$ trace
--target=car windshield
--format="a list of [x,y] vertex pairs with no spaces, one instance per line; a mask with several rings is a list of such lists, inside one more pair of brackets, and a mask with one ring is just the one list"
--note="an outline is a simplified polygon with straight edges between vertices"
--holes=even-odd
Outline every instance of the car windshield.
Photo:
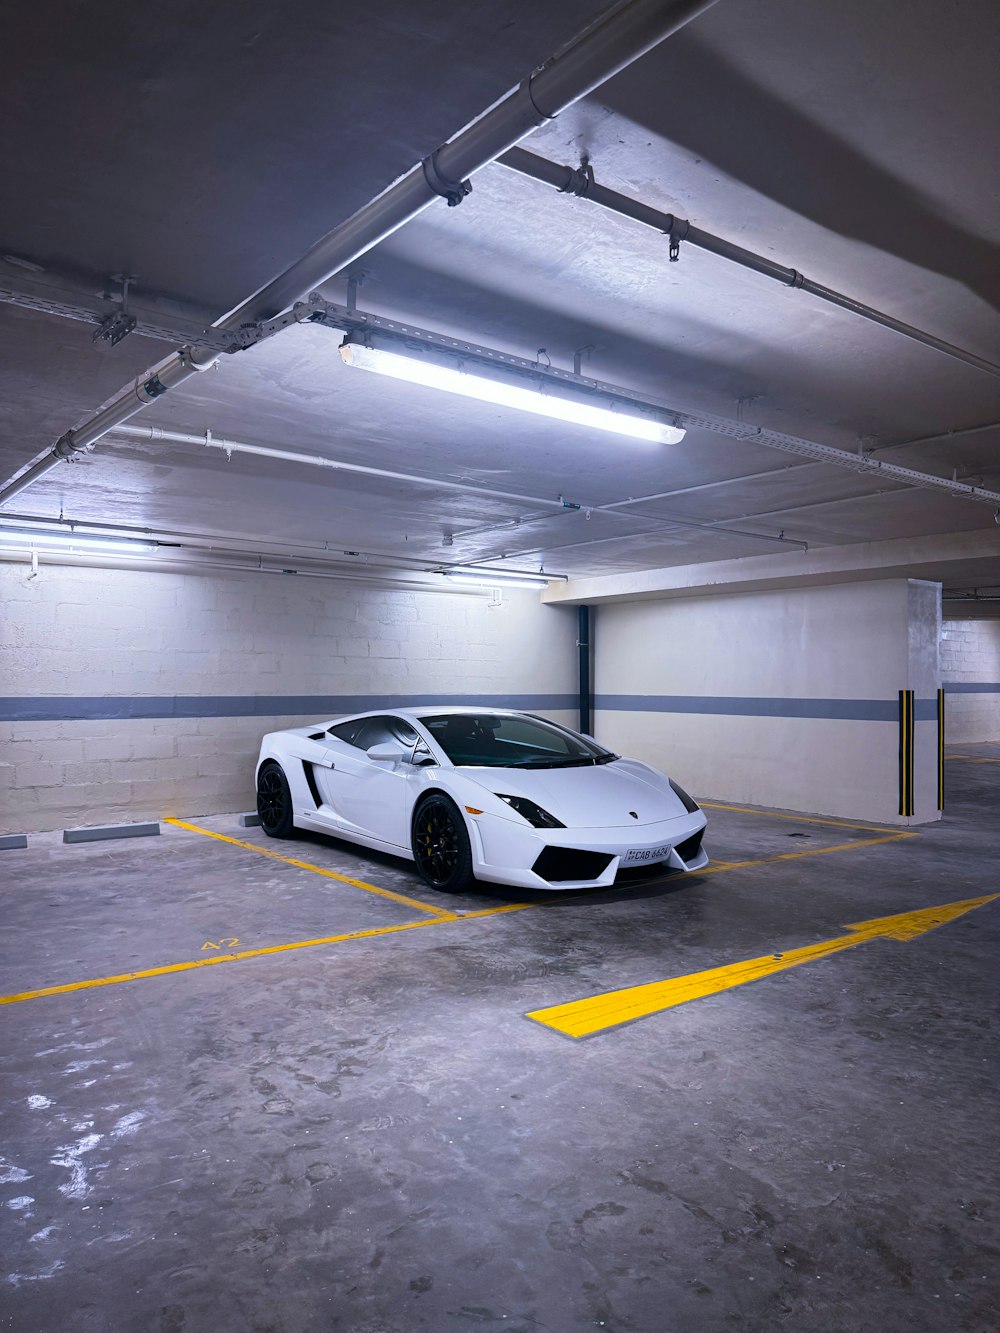
[[426,716],[419,720],[455,766],[482,766],[512,768],[546,768],[595,765],[612,762],[617,756],[584,737],[537,718],[519,714],[457,713]]

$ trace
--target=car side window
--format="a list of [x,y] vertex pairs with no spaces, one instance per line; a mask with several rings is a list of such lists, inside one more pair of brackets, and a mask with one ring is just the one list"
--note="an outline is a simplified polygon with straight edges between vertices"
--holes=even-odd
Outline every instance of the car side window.
[[415,746],[419,738],[415,729],[402,719],[387,715],[365,719],[358,725],[354,738],[350,743],[362,750],[366,751],[375,745],[388,742],[395,742],[410,747]]
[[327,729],[327,734],[347,744],[352,745],[356,744],[355,738],[362,724],[356,721],[339,724],[332,726]]

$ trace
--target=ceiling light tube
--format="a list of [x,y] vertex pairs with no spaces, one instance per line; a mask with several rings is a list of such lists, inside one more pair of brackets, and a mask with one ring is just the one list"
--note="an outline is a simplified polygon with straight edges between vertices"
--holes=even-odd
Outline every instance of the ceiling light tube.
[[30,548],[37,551],[50,551],[58,553],[70,553],[74,551],[129,555],[151,553],[157,549],[156,545],[127,539],[111,539],[99,536],[81,536],[61,532],[13,530],[0,525],[0,546],[11,545]]
[[551,575],[516,569],[498,570],[470,565],[438,569],[434,572],[454,583],[494,586],[534,588],[545,588],[553,580],[566,581],[566,575]]
[[481,358],[408,340],[394,340],[381,333],[348,334],[339,350],[345,364],[485,402],[656,443],[677,444],[685,437],[685,430],[664,416],[657,415],[627,397],[604,393],[585,384],[577,386],[547,374],[547,368],[507,356],[493,364],[486,355]]
[[497,578],[487,570],[478,575],[468,574],[454,574],[446,572],[443,576],[449,584],[466,587],[484,587],[521,588],[538,590],[547,586],[549,581],[543,577],[538,579],[527,576],[523,576],[519,578]]

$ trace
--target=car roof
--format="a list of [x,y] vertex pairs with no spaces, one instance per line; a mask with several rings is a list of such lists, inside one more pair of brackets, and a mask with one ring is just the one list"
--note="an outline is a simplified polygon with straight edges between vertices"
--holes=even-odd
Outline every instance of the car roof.
[[439,705],[396,707],[390,706],[354,714],[343,714],[331,720],[327,725],[358,721],[368,717],[395,716],[412,720],[441,716],[466,715],[531,716],[515,709],[468,705]]

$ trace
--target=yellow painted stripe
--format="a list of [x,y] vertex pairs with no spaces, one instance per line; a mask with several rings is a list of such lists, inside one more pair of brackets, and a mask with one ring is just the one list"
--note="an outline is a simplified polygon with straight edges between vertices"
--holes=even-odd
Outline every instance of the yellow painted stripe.
[[604,993],[530,1012],[525,1016],[563,1034],[578,1039],[708,996],[817,960],[878,937],[907,941],[1000,897],[996,894],[849,925],[850,933],[790,951],[774,953],[684,976]]
[[242,848],[284,863],[364,890],[368,892],[430,914],[441,920],[455,920],[455,913],[405,895],[400,894],[301,860],[283,855],[266,847],[215,832],[175,818],[166,817],[162,822]]
[[937,768],[938,798],[937,804],[939,810],[943,810],[945,801],[945,781],[944,758],[945,743],[944,739],[945,725],[945,691],[940,687],[937,692],[937,753],[938,763]]
[[697,876],[701,877],[739,868],[746,868],[794,859],[817,856],[858,849],[918,836],[915,832],[902,831],[875,838],[859,840],[848,843],[776,855],[757,859],[737,862],[711,864],[704,870],[693,872]]
[[[433,912],[431,919],[375,928],[315,939],[226,954],[143,970],[31,990],[0,997],[0,1004],[8,1004],[42,997],[194,970],[198,968],[324,945],[392,934],[425,926],[490,917],[545,905],[541,903],[517,903],[460,913],[444,912],[406,897],[270,850],[172,818],[165,818],[163,822],[233,844],[300,868]],[[920,835],[916,832],[900,831],[888,836],[748,861],[715,863],[697,874],[703,876],[785,860],[837,852]],[[715,808],[794,819],[803,817],[715,804]],[[586,899],[591,891],[584,890],[572,894],[554,893],[551,902]],[[871,826],[845,824],[809,817],[805,821],[849,828],[867,829]]]
[[1000,763],[1000,758],[981,757],[977,757],[958,755],[949,755],[944,758],[949,762],[963,762],[975,764],[989,764]]
[[349,941],[370,938],[453,922],[465,921],[527,909],[534,904],[516,903],[443,918],[427,919],[345,933],[332,936],[265,947],[233,953],[216,955],[155,968],[84,980],[32,990],[0,997],[0,1004],[10,1004],[44,997],[184,972],[206,967]]
[[700,801],[699,804],[704,808],[710,808],[774,818],[794,822],[800,822],[880,833],[890,831],[884,826],[875,826],[813,816],[767,810],[706,801]]

